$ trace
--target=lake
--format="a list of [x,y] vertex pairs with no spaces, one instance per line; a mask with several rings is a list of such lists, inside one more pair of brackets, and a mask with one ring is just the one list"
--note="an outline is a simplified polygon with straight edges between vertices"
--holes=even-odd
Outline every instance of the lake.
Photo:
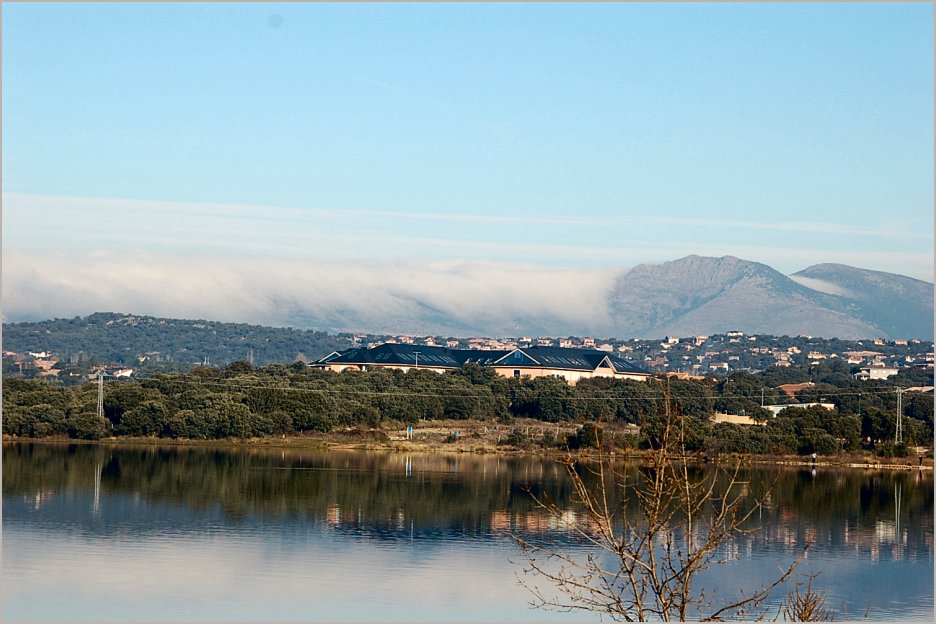
[[[553,540],[571,551],[582,548],[531,501],[530,490],[570,508],[570,482],[562,466],[552,460],[526,457],[410,454],[309,450],[3,443],[2,621],[227,621],[598,621],[596,616],[530,609],[530,593],[518,583],[522,558],[510,535]],[[824,592],[838,619],[931,621],[933,614],[933,472],[819,468],[815,471],[789,468],[750,468],[745,477],[753,482],[775,479],[770,506],[757,515],[758,530],[728,545],[738,560],[711,568],[698,582],[725,594],[771,579],[779,565],[788,565],[807,541],[813,544],[799,571],[816,575],[814,587]],[[770,603],[777,609],[785,590]]]

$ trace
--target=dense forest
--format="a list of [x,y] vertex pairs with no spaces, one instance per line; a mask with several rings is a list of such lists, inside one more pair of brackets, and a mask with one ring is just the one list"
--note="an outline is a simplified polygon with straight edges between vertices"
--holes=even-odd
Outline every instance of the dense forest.
[[[39,380],[7,379],[3,385],[3,434],[27,437],[65,436],[88,439],[116,436],[198,439],[250,438],[355,429],[381,432],[427,421],[447,420],[510,423],[518,419],[577,425],[577,433],[560,439],[547,433],[535,439],[517,427],[505,442],[520,447],[594,447],[605,433],[631,425],[639,427],[640,434],[607,438],[604,443],[646,448],[655,442],[659,417],[668,402],[682,417],[688,450],[704,452],[831,454],[866,450],[881,454],[904,454],[907,446],[931,445],[933,436],[933,398],[929,395],[909,391],[902,398],[903,445],[894,446],[898,388],[921,381],[908,373],[886,381],[858,381],[832,371],[821,381],[790,398],[771,384],[780,373],[770,370],[760,374],[742,372],[720,379],[641,382],[598,377],[571,385],[556,377],[508,379],[475,364],[442,374],[426,370],[410,371],[388,370],[331,372],[296,363],[289,366],[274,364],[258,368],[239,360],[222,369],[199,367],[185,373],[156,374],[144,379],[105,382],[102,418],[97,412],[97,384],[66,387]],[[709,419],[714,412],[745,414],[767,423],[764,427],[713,423]],[[820,402],[835,404],[835,411],[818,407],[787,409],[774,418],[760,405]]]

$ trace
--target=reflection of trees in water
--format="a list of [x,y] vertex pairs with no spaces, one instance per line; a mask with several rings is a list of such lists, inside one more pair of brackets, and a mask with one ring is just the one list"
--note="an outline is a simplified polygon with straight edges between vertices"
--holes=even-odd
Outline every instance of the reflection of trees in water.
[[[37,498],[73,491],[99,494],[101,510],[106,513],[106,494],[140,495],[147,502],[183,505],[191,510],[222,509],[232,522],[250,515],[271,519],[292,519],[389,538],[454,534],[549,533],[561,539],[565,526],[535,508],[529,492],[552,499],[572,515],[579,512],[570,502],[570,483],[560,463],[533,457],[336,452],[276,448],[256,449],[210,449],[195,447],[116,447],[91,445],[5,444],[3,456],[3,492]],[[755,489],[773,482],[770,506],[754,517],[758,529],[728,546],[741,552],[801,548],[808,540],[816,550],[832,546],[889,558],[933,557],[933,473],[821,469],[813,476],[810,471],[775,468],[747,470],[743,477]]]

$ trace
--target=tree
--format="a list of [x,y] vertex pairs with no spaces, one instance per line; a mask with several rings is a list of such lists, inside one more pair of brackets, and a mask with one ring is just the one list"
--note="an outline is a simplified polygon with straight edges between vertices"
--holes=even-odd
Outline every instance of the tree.
[[584,424],[573,434],[568,436],[567,443],[570,449],[591,448],[601,448],[605,438],[603,430],[595,423],[588,422]]
[[32,429],[28,434],[35,437],[41,437],[61,434],[66,432],[67,425],[64,411],[57,406],[46,404],[40,404],[26,408],[29,422],[32,424]]
[[119,427],[124,414],[129,411],[138,408],[147,398],[147,390],[135,383],[120,383],[112,382],[105,384],[104,415],[114,427]]
[[[572,514],[548,500],[531,494],[538,506],[568,528],[578,541],[590,548],[584,555],[568,549],[514,538],[524,557],[524,585],[533,592],[535,606],[605,614],[616,620],[632,621],[706,619],[747,616],[746,610],[758,607],[771,591],[790,579],[801,558],[794,561],[771,583],[713,604],[711,597],[694,584],[697,574],[722,559],[723,547],[749,529],[749,521],[769,497],[769,485],[758,492],[754,484],[741,481],[738,464],[732,469],[716,466],[697,473],[690,467],[685,451],[680,418],[671,407],[668,389],[664,386],[665,399],[657,447],[651,451],[647,464],[634,472],[619,468],[600,453],[595,463],[585,466],[569,457],[564,462],[582,513]],[[549,595],[533,583],[541,577],[554,587],[558,595]]]
[[238,360],[231,363],[225,367],[224,372],[225,377],[236,377],[236,376],[249,374],[253,372],[253,367],[249,362],[242,360]]
[[272,428],[272,422],[268,419],[253,418],[247,406],[229,399],[219,402],[219,418],[221,425],[220,435],[224,437],[235,437],[244,439],[270,432]]
[[574,391],[565,380],[557,377],[549,376],[536,378],[531,381],[531,386],[534,392],[531,416],[539,420],[552,423],[574,420],[575,416],[573,402],[569,400],[573,395]]
[[896,416],[891,412],[876,408],[870,408],[863,413],[862,418],[862,435],[868,440],[871,447],[874,448],[879,444],[893,439],[895,435],[896,425]]
[[67,417],[68,433],[73,438],[92,440],[98,440],[108,435],[111,430],[111,423],[107,419],[100,416],[95,412],[83,411]]
[[136,407],[123,414],[119,428],[121,434],[133,436],[150,436],[162,434],[167,425],[168,417],[168,410],[162,401],[146,400]]
[[496,370],[490,367],[483,367],[476,362],[469,362],[460,368],[450,372],[449,374],[464,377],[474,385],[489,385],[498,375]]
[[207,418],[203,416],[199,417],[193,410],[187,409],[178,411],[168,419],[168,424],[169,434],[174,438],[201,439],[206,439],[214,437],[214,425],[209,423]]

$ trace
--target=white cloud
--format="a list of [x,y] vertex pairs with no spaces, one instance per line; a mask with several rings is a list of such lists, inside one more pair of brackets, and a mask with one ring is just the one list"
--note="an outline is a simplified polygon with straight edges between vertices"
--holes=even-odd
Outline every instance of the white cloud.
[[483,333],[529,327],[561,333],[593,333],[611,326],[605,300],[618,269],[547,269],[531,265],[478,262],[397,263],[392,265],[187,254],[168,257],[149,253],[84,255],[11,251],[5,253],[3,291],[5,318],[13,320],[76,316],[98,311],[114,311],[180,318],[198,318],[277,325],[306,325],[338,330],[402,331],[467,331]]
[[838,285],[832,283],[825,280],[796,275],[790,275],[790,279],[808,288],[824,293],[841,296],[854,296],[851,291]]
[[[402,262],[356,262],[290,258],[244,257],[222,254],[94,253],[93,254],[4,250],[2,295],[5,321],[35,320],[111,311],[167,317],[318,328],[333,331],[407,332],[425,334],[511,336],[541,333],[555,335],[612,335],[613,327],[606,298],[622,268],[560,268],[514,263],[472,261]],[[804,284],[828,292],[820,284]]]
[[[877,231],[870,225],[744,222],[643,215],[601,219],[590,216],[463,215],[317,209],[114,199],[51,197],[6,193],[4,197],[3,299],[6,320],[34,319],[113,311],[176,317],[355,330],[507,335],[534,333],[601,335],[612,330],[604,298],[623,266],[668,261],[691,254],[737,257],[762,262],[788,274],[817,263],[830,262],[933,280],[932,234],[918,231],[915,245],[858,244],[855,239]],[[884,236],[904,236],[906,232],[888,230]],[[846,244],[830,244],[837,237],[847,238]],[[812,237],[789,234],[812,230]]]

